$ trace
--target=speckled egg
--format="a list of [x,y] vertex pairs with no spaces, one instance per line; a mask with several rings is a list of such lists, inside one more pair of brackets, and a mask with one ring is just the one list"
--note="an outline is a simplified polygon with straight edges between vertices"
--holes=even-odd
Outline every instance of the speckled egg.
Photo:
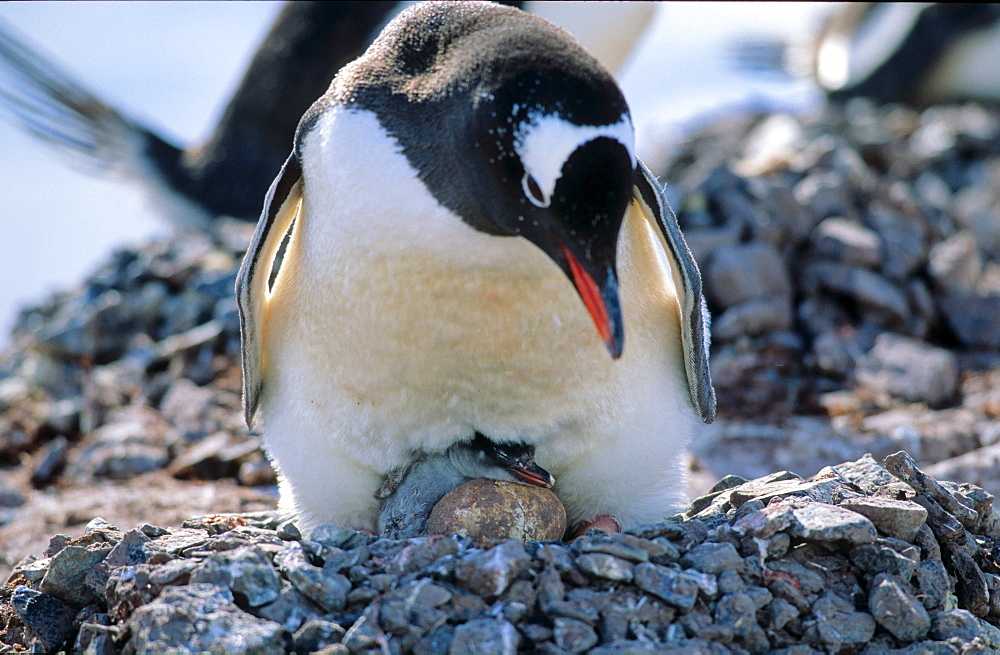
[[448,492],[432,509],[427,526],[428,534],[459,534],[480,542],[513,538],[523,541],[561,539],[565,533],[567,520],[564,506],[557,496],[548,489],[508,482],[481,478],[467,481]]

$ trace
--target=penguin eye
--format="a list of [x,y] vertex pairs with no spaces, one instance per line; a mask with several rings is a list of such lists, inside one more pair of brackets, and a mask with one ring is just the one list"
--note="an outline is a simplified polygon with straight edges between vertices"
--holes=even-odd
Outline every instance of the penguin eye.
[[536,180],[527,171],[522,178],[522,190],[531,203],[540,208],[549,207],[551,199],[546,197]]

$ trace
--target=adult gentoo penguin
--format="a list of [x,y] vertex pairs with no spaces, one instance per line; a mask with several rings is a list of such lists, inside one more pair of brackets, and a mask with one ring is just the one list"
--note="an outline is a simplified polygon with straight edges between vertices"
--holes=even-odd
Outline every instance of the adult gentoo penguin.
[[[699,420],[712,421],[716,404],[709,376],[706,319],[699,272],[654,177],[635,157],[629,108],[610,74],[562,29],[519,10],[477,2],[428,2],[409,8],[392,21],[365,54],[338,73],[329,90],[302,118],[292,153],[271,188],[236,284],[242,320],[245,416],[263,430],[265,447],[280,476],[281,508],[306,527],[325,522],[372,530],[379,510],[373,495],[389,472],[408,463],[418,453],[436,453],[481,434],[493,441],[535,445],[537,463],[553,474],[570,523],[613,522],[625,528],[666,517],[684,496],[680,456]],[[286,253],[271,289],[268,281],[280,242],[291,231]]]

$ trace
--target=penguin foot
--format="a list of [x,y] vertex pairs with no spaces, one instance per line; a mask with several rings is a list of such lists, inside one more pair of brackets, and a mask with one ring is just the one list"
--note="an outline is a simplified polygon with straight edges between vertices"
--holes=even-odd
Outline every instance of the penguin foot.
[[618,521],[615,517],[608,515],[598,515],[593,520],[580,522],[572,531],[568,540],[570,542],[582,536],[592,529],[597,529],[606,532],[621,532],[621,527]]

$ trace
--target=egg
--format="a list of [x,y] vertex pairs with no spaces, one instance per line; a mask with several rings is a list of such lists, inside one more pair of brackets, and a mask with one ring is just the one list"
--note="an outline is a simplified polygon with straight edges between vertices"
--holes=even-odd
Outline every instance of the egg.
[[477,478],[458,485],[444,495],[432,509],[427,524],[428,534],[448,535],[455,534],[468,537],[477,543],[510,539],[543,541],[561,539],[565,533],[567,520],[564,506],[557,496],[548,489],[492,479]]

